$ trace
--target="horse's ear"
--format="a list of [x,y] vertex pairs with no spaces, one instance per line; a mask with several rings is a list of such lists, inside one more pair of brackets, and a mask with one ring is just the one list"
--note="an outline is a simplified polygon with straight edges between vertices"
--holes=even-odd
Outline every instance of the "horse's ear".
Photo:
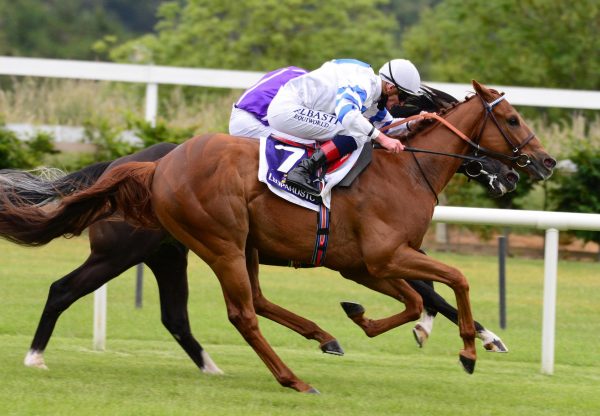
[[493,96],[489,89],[488,89],[484,86],[476,81],[477,80],[472,80],[472,84],[477,94],[479,95],[487,101],[491,101],[493,100]]

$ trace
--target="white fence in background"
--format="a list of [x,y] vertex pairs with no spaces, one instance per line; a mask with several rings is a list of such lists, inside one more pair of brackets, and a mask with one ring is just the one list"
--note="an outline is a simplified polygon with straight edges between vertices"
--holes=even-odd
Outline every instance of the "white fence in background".
[[[201,69],[148,65],[119,64],[115,63],[29,58],[5,57],[0,56],[0,75],[46,77],[139,83],[146,84],[146,100],[145,109],[146,119],[153,123],[156,118],[158,107],[158,84],[164,84],[245,89],[257,81],[264,73],[259,72],[209,69]],[[600,92],[594,91],[519,87],[490,85],[489,86],[506,93],[511,103],[516,105],[600,110]],[[460,98],[472,91],[472,86],[468,84],[425,82],[427,84]]]
[[[256,82],[264,73],[259,72],[184,68],[150,65],[137,65],[82,61],[5,57],[0,57],[0,75],[66,78],[120,82],[146,83],[145,117],[148,122],[155,123],[158,107],[158,84],[166,84],[244,89]],[[532,227],[546,230],[544,278],[544,291],[542,341],[542,373],[552,374],[554,370],[555,315],[558,254],[558,230],[589,230],[600,231],[600,214],[588,214],[451,207],[440,206],[435,209],[433,221],[451,223]],[[600,110],[600,91],[535,88],[487,85],[505,93],[512,104],[528,106]],[[95,294],[94,331],[94,348],[100,350],[105,349],[106,331],[106,287],[102,286]],[[425,83],[460,98],[472,91],[471,84],[455,84],[432,82]]]

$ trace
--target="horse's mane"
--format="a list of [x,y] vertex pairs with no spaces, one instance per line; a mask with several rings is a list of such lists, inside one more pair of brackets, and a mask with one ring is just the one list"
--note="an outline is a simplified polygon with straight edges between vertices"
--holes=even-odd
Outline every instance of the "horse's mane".
[[[408,133],[405,137],[406,140],[409,140],[439,122],[434,119],[425,119],[420,121],[417,127],[413,130]],[[477,95],[472,93],[472,95],[466,96],[463,101],[457,101],[450,103],[446,106],[438,111],[437,114],[443,117],[456,109],[456,108],[472,99]],[[498,91],[492,90],[492,91],[496,92]]]

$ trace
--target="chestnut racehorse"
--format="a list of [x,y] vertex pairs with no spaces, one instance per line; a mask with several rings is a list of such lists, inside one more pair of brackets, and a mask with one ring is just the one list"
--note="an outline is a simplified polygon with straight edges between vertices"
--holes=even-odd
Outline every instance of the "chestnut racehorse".
[[[39,323],[24,362],[27,366],[47,369],[44,353],[59,317],[77,300],[90,293],[136,264],[145,263],[155,276],[158,286],[161,311],[161,321],[202,372],[220,372],[191,332],[187,309],[188,290],[187,281],[187,248],[168,235],[164,230],[137,228],[123,221],[105,220],[92,224],[89,229],[90,254],[83,264],[63,277],[52,283]],[[98,163],[64,176],[48,178],[46,174],[38,176],[27,171],[11,170],[0,170],[0,192],[12,192],[29,204],[44,205],[91,185],[107,170],[131,161],[155,161],[172,151],[177,145],[170,143],[160,143],[114,161]],[[273,320],[297,332],[306,338],[318,341],[323,352],[342,356],[343,351],[335,338],[323,330],[315,323],[290,312],[271,302],[262,294],[257,273],[251,273],[253,292],[254,307],[257,314]],[[483,156],[475,160],[465,160],[458,171],[481,183],[493,198],[515,190],[519,177],[514,170],[494,159]],[[422,296],[424,307],[433,314],[440,313],[456,324],[458,312],[426,282],[414,280],[408,283]],[[489,332],[475,320],[476,331],[484,342],[484,349],[503,353],[507,349],[500,340],[489,336]],[[287,262],[279,262],[283,266],[289,266]]]
[[[261,334],[253,305],[249,272],[257,267],[256,249],[269,258],[310,262],[315,235],[315,214],[272,195],[257,179],[258,145],[255,140],[241,140],[221,133],[192,138],[157,162],[131,162],[111,170],[93,186],[65,198],[53,209],[14,205],[9,197],[2,195],[3,209],[0,213],[0,235],[10,240],[32,245],[44,244],[61,235],[80,233],[92,223],[118,212],[139,225],[162,227],[202,258],[214,271],[222,287],[229,319],[264,362],[281,385],[303,392],[315,392],[311,386],[297,377],[279,358]],[[464,343],[458,356],[466,371],[473,372],[476,360],[475,331],[470,305],[467,279],[460,271],[424,255],[418,251],[431,220],[436,199],[460,164],[458,159],[439,157],[437,153],[465,155],[472,146],[480,152],[516,164],[535,179],[548,179],[556,163],[547,153],[516,111],[500,94],[473,81],[476,94],[446,112],[442,121],[415,133],[410,143],[413,147],[432,151],[437,154],[419,153],[415,159],[408,153],[395,155],[377,151],[370,166],[349,189],[339,189],[334,192],[329,245],[325,266],[384,294],[404,298],[407,310],[386,320],[357,322],[363,325],[374,325],[378,333],[418,318],[422,308],[421,298],[403,279],[431,280],[447,284],[455,293],[459,314],[459,331]]]

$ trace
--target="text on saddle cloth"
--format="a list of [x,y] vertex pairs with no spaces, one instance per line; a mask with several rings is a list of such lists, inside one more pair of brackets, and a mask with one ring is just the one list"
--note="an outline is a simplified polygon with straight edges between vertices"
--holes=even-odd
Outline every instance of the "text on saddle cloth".
[[267,185],[272,192],[288,201],[318,212],[321,204],[331,209],[331,189],[345,177],[355,164],[362,150],[362,146],[336,163],[332,164],[325,175],[320,197],[314,196],[287,184],[285,180],[287,173],[299,164],[301,160],[311,155],[316,149],[316,144],[310,145],[299,144],[286,139],[279,139],[269,136],[260,138],[260,153],[258,179]]

